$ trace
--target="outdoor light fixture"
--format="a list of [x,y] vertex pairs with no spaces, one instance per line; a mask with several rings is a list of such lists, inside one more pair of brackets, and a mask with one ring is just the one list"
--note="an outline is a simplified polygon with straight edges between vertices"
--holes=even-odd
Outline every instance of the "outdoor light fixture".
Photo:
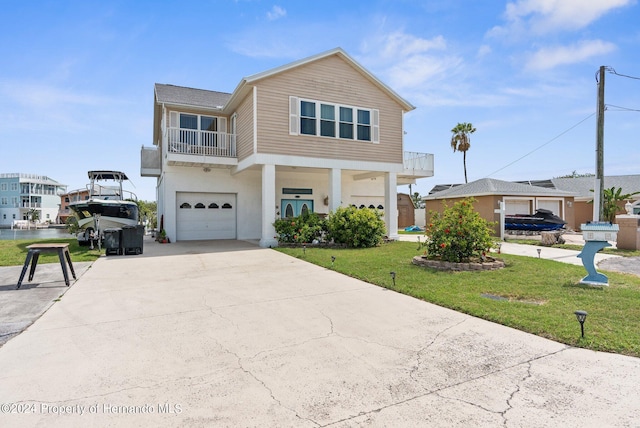
[[581,337],[584,338],[584,323],[586,319],[587,315],[587,311],[578,310],[573,313],[575,314],[577,319],[580,324],[581,328]]
[[333,268],[334,264],[336,258],[335,256],[331,256],[331,265]]
[[306,254],[306,244],[303,244],[303,254],[307,255]]
[[392,271],[391,273],[390,271],[391,279],[392,277],[394,288],[396,284],[395,280],[396,278],[396,272]]
[[498,244],[498,252],[497,250],[498,254],[501,254],[501,245],[503,244],[499,243]]
[[541,254],[541,249],[539,248],[537,249],[538,257],[539,259]]

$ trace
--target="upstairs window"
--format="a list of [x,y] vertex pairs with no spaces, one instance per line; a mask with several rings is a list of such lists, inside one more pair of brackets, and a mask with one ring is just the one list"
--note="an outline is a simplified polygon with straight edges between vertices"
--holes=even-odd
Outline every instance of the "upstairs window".
[[316,135],[316,114],[315,103],[305,101],[301,101],[300,108],[300,133],[308,135]]
[[378,122],[379,114],[378,110],[361,108],[356,107],[290,97],[290,135],[309,135],[350,140],[365,141],[379,143],[379,126]]

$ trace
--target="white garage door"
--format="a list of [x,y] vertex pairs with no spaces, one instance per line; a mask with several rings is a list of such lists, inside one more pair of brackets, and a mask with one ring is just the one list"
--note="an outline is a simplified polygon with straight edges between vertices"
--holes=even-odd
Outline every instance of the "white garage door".
[[527,214],[531,214],[530,209],[530,201],[526,200],[505,200],[505,215]]
[[177,202],[177,241],[196,240],[229,239],[236,239],[236,195],[223,193],[204,193],[178,192],[176,196]]
[[561,215],[560,208],[560,201],[556,200],[538,200],[538,208],[545,209],[552,211],[555,215],[559,216]]

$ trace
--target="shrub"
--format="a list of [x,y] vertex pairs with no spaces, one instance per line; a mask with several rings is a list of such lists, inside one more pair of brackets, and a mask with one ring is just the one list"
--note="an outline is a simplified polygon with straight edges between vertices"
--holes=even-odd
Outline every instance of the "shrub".
[[308,243],[320,237],[325,227],[325,221],[319,217],[316,213],[304,213],[298,217],[279,219],[273,224],[278,235],[278,241],[282,243]]
[[347,207],[340,207],[328,216],[327,223],[328,238],[333,239],[336,244],[344,244],[350,247],[359,248],[372,247],[378,245],[382,242],[386,232],[385,224],[381,217],[381,213],[376,209],[363,208],[359,209],[353,206]]
[[430,211],[431,221],[427,226],[425,234],[427,235],[426,246],[428,258],[436,258],[450,262],[467,262],[473,257],[480,257],[494,245],[491,233],[492,223],[485,220],[473,208],[474,198],[470,198],[456,203],[451,208],[446,205],[443,213]]

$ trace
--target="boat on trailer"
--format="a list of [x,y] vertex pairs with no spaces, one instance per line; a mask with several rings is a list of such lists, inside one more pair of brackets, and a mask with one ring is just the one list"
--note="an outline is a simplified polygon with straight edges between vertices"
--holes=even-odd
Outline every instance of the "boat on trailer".
[[505,215],[505,230],[530,231],[551,231],[563,229],[567,223],[563,219],[555,215],[552,211],[544,209],[537,209],[535,214],[527,214]]
[[80,231],[77,236],[80,243],[91,243],[95,240],[100,241],[105,229],[112,228],[121,228],[125,226],[134,226],[138,224],[139,215],[136,195],[132,192],[123,190],[123,182],[129,180],[125,173],[117,171],[88,171],[89,181],[88,187],[89,195],[87,200],[77,200],[70,203],[69,208],[75,213]]

